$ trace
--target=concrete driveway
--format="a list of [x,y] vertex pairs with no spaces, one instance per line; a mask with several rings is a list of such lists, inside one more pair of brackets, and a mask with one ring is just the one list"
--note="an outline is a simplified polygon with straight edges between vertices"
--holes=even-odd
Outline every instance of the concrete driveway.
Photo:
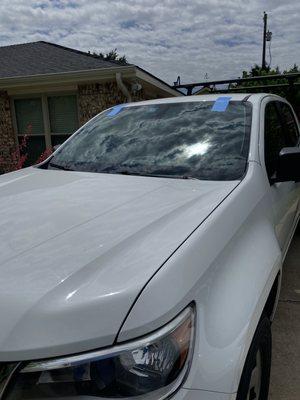
[[272,328],[273,336],[273,360],[271,373],[270,400],[300,400],[300,226],[297,230],[286,259],[283,271],[283,279],[281,293],[276,315]]

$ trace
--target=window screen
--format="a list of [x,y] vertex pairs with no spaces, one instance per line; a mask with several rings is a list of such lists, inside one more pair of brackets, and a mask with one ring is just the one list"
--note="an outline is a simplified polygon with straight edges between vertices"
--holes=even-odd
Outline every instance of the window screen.
[[77,103],[76,95],[67,95],[65,96],[56,96],[48,97],[49,115],[50,121],[50,125],[51,133],[56,133],[63,134],[61,133],[70,134],[77,130],[78,126]]
[[19,135],[25,134],[34,135],[40,135],[44,133],[43,115],[42,108],[42,103],[41,98],[34,98],[30,99],[17,99],[14,101],[18,132]]

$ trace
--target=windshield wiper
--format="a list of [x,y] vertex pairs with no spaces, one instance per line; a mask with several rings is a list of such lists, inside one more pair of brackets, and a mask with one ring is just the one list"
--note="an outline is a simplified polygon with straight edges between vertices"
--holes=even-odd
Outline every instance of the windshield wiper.
[[74,171],[73,169],[65,167],[61,165],[50,162],[49,165],[50,166],[57,169],[67,171]]
[[141,176],[152,177],[166,178],[177,179],[193,179],[197,180],[200,179],[195,177],[184,175],[177,175],[159,174],[151,173],[135,172],[131,172],[126,170],[122,170],[114,173],[125,175]]

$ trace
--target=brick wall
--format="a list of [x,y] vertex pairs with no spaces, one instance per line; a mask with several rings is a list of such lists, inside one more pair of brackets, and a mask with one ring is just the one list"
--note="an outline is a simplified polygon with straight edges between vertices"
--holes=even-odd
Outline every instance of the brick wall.
[[[99,84],[101,83],[78,85],[78,96],[79,118],[79,122],[80,126],[87,122],[90,119],[103,110],[118,104],[127,102],[126,98],[120,90],[115,82],[109,82]],[[132,96],[132,101],[146,100],[146,96],[142,90],[136,93],[138,94]]]
[[6,91],[0,91],[0,174],[6,172],[10,171],[14,169],[16,160],[14,162],[12,158],[12,153],[16,153],[16,141],[14,132],[13,128],[11,111],[10,106],[10,101]]

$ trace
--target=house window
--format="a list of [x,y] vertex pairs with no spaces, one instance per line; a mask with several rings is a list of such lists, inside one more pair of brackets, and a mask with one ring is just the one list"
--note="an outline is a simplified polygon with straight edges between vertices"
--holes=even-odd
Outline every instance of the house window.
[[46,148],[45,137],[43,136],[31,135],[33,136],[28,136],[26,139],[26,146],[23,146],[24,140],[24,136],[19,136],[18,139],[20,147],[20,154],[22,155],[26,155],[26,159],[24,163],[24,167],[25,167],[36,164],[42,154],[45,152]]
[[74,133],[78,127],[77,99],[75,95],[62,95],[48,96],[44,95],[39,97],[15,99],[14,101],[16,125],[19,143],[24,143],[24,138],[25,134],[27,144],[26,149],[21,149],[21,153],[26,153],[28,157],[25,164],[26,166],[34,164],[46,149],[62,143],[67,139],[70,134]]
[[77,103],[76,96],[72,96],[56,96],[48,97],[49,116],[50,122],[50,126],[51,134],[56,135],[67,135],[71,134],[76,130],[78,126]]
[[57,135],[52,135],[51,137],[52,147],[57,146],[63,143],[68,137],[67,135],[61,135],[55,134]]
[[46,147],[44,123],[43,119],[42,102],[42,98],[33,98],[31,99],[16,99],[14,103],[15,107],[16,119],[18,131],[18,139],[20,147],[20,151],[21,155],[26,154],[27,158],[25,164],[27,166],[34,164],[38,159],[40,155],[44,152]]
[[31,99],[19,99],[15,100],[15,104],[16,116],[18,128],[18,134],[24,135],[25,133],[30,134],[39,135],[44,134],[44,128],[42,106],[42,102],[40,98],[35,98]]

